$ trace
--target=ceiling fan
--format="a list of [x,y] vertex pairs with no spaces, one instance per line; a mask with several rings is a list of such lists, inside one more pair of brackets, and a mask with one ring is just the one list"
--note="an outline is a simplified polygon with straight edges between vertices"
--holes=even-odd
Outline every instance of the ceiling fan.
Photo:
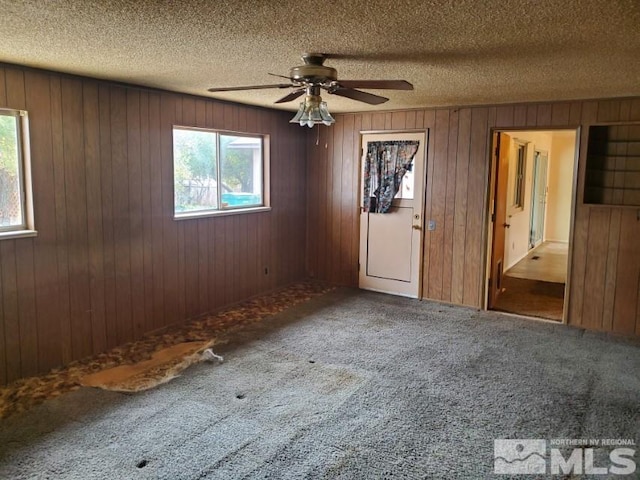
[[288,79],[290,83],[233,87],[208,88],[208,92],[219,92],[277,88],[281,89],[294,88],[295,90],[280,98],[274,103],[286,103],[306,95],[291,123],[298,123],[311,127],[317,123],[323,123],[330,126],[335,121],[328,111],[327,106],[320,95],[322,89],[332,94],[373,105],[381,104],[389,100],[385,97],[358,90],[358,88],[369,89],[413,90],[413,85],[405,80],[338,80],[336,69],[323,65],[328,55],[317,53],[306,53],[301,56],[305,64],[291,68],[289,76],[270,74],[279,77]]

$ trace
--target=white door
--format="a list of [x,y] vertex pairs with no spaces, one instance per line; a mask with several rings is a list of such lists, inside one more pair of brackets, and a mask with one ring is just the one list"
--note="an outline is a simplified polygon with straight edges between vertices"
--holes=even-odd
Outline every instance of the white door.
[[542,243],[544,236],[545,210],[546,205],[547,187],[548,153],[536,151],[534,153],[533,181],[532,194],[532,204],[530,222],[530,235],[529,248],[532,249]]
[[[360,255],[359,288],[417,298],[419,296],[420,280],[419,276],[421,263],[424,191],[425,175],[425,156],[426,133],[375,134],[362,135],[362,148],[363,156],[361,164],[360,215]],[[419,140],[419,148],[414,158],[412,171],[405,174],[400,190],[395,197],[389,213],[372,213],[363,211],[363,173],[369,142],[390,141],[396,140]]]

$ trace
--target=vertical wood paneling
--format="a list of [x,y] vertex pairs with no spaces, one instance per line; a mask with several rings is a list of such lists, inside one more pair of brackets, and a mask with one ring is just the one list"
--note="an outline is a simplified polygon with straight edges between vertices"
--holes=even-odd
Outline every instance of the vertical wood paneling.
[[572,102],[570,106],[570,110],[568,124],[572,126],[579,125],[582,119],[582,102]]
[[[272,191],[276,197],[274,206],[279,206],[279,203],[285,203],[284,176],[288,174],[281,164],[272,165],[272,183],[271,185]],[[274,224],[270,230],[269,242],[270,249],[268,253],[270,258],[274,258],[278,256],[278,252],[281,251],[282,245],[279,238],[282,233],[281,229],[279,228],[282,223],[283,218],[280,211],[277,211],[273,214]],[[273,288],[283,276],[282,271],[284,266],[272,267],[267,278],[267,284],[269,288]],[[266,126],[267,131],[273,136],[277,136],[278,132],[281,127],[279,124],[268,122]],[[273,153],[277,156],[281,155],[284,150],[283,144],[279,142],[273,145]]]
[[[174,222],[174,228],[176,241],[177,255],[177,303],[178,309],[177,314],[177,318],[185,318],[187,310],[187,304],[186,299],[188,294],[187,289],[187,282],[185,279],[186,266],[185,235],[185,222]],[[175,123],[179,125],[185,125],[186,122],[183,122],[183,108],[185,99],[181,96],[176,96],[174,104],[175,112]],[[171,185],[173,177],[171,175]],[[171,189],[173,190],[172,184]]]
[[638,252],[638,238],[640,238],[640,220],[638,220],[638,211],[634,209],[627,209],[622,212],[620,228],[617,271],[616,269],[617,281],[614,304],[613,323],[613,331],[618,333],[633,334],[638,331],[637,317],[639,298],[640,276],[640,256]]
[[[26,107],[27,111],[39,111],[29,116],[31,135],[30,140],[33,188],[39,194],[34,197],[34,215],[38,224],[38,236],[34,241],[36,281],[36,299],[38,346],[38,364],[40,369],[48,369],[60,364],[61,358],[59,342],[60,336],[60,325],[52,320],[60,317],[57,277],[55,192],[53,179],[54,175],[52,156],[52,140],[49,78],[45,74],[29,71],[25,73]],[[3,331],[0,335],[0,344],[5,344],[2,339]],[[2,363],[4,355],[0,355],[0,364]],[[0,374],[4,370],[0,367]]]
[[[436,232],[425,232],[423,267],[423,297],[482,307],[485,269],[483,262],[486,237],[484,220],[489,177],[489,136],[492,128],[538,128],[582,126],[577,197],[582,198],[587,127],[596,122],[640,121],[640,99],[598,101],[580,101],[443,109],[425,109],[400,112],[378,112],[336,115],[343,144],[342,152],[333,145],[333,131],[328,133],[327,149],[315,147],[315,133],[309,133],[308,218],[307,229],[309,252],[308,264],[316,276],[338,283],[356,286],[358,282],[357,267],[342,266],[342,270],[332,270],[335,251],[340,251],[349,240],[344,234],[350,221],[354,264],[358,258],[359,214],[349,220],[346,212],[357,209],[359,198],[346,191],[345,177],[340,189],[334,189],[333,179],[338,171],[344,176],[348,154],[344,141],[349,135],[358,143],[360,131],[412,128],[430,128],[430,137],[426,178],[425,219],[436,219]],[[570,302],[567,319],[571,324],[610,331],[630,331],[637,327],[629,319],[640,311],[636,301],[639,275],[631,261],[624,264],[620,273],[622,249],[635,259],[640,256],[635,245],[622,247],[633,235],[623,230],[622,209],[601,209],[599,213],[578,201],[574,220]],[[359,173],[354,167],[350,176],[353,191],[357,189]],[[339,235],[332,235],[336,219],[341,218]],[[621,281],[631,278],[621,297]],[[336,204],[335,195],[341,195],[341,201]]]
[[597,209],[591,213],[587,237],[587,249],[589,257],[594,257],[595,261],[587,261],[585,272],[582,318],[582,325],[587,328],[596,329],[602,329],[604,291],[606,275],[607,247],[610,223],[610,211],[603,209]]
[[2,287],[2,307],[4,319],[4,328],[6,363],[7,374],[6,375],[8,381],[12,381],[22,376],[21,353],[22,348],[20,332],[18,301],[17,270],[16,262],[15,241],[11,240],[3,240],[0,244],[0,262],[1,276],[0,283]]
[[353,229],[356,200],[356,189],[353,188],[353,180],[354,174],[357,174],[353,167],[357,162],[358,157],[354,154],[354,150],[353,146],[354,142],[353,134],[355,122],[355,115],[347,115],[343,124],[342,149],[344,160],[341,181],[341,207],[342,213],[340,229],[342,236],[341,240],[340,271],[339,278],[351,281],[350,274],[353,270],[354,265],[357,264],[357,255],[353,256],[354,253],[352,249],[353,243],[352,237],[354,233]]
[[[355,115],[352,133],[352,152],[354,161],[351,170],[351,188],[354,195],[352,204],[347,208],[355,208],[351,228],[352,232],[351,239],[351,257],[354,266],[359,264],[360,223],[360,196],[361,198],[360,188],[361,148],[361,137],[359,132],[365,130],[365,117],[370,118],[363,115]],[[358,278],[359,272],[356,268],[352,268],[349,277],[345,277],[345,283],[348,285],[357,285],[359,280]]]
[[[18,324],[22,375],[32,375],[38,369],[38,332],[36,322],[35,288],[34,267],[33,238],[25,241],[13,243],[16,265],[16,276],[15,283],[18,305]],[[7,104],[14,108],[25,109],[26,103],[24,73],[20,71],[8,70],[5,75],[5,92]],[[7,335],[7,341],[15,340]],[[11,279],[8,285],[13,285]]]
[[[114,85],[109,83],[17,67],[0,67],[0,106],[28,110],[29,116],[36,238],[0,239],[0,385],[138,338],[149,331],[199,315],[303,277],[305,271],[306,169],[306,131],[288,125],[288,113],[220,103],[213,100]],[[272,208],[270,212],[177,221],[173,219],[173,164],[172,127],[176,124],[271,134]],[[349,261],[352,245],[349,215],[339,220],[346,233],[335,240],[347,242],[339,258]],[[340,212],[342,192],[350,191],[350,175],[346,175],[336,197],[336,212]],[[262,274],[264,266],[269,268],[269,275]]]
[[116,301],[116,343],[121,344],[134,338],[132,305],[131,252],[129,208],[129,194],[128,163],[127,107],[126,92],[123,88],[115,87],[111,91],[110,104],[112,172],[113,206],[113,213]]
[[[336,280],[333,274],[331,262],[332,254],[333,250],[339,247],[332,243],[333,236],[334,220],[337,212],[334,212],[332,191],[333,193],[333,175],[335,164],[341,164],[341,159],[335,159],[328,167],[324,178],[326,191],[324,192],[326,207],[326,215],[324,219],[324,239],[322,246],[324,253],[322,257],[323,261],[322,272],[325,272],[326,277],[335,282]],[[326,129],[325,140],[325,149],[328,153],[333,151],[333,128]],[[384,122],[384,115],[381,120]]]
[[457,151],[459,112],[457,109],[451,111],[449,119],[448,132],[448,147],[446,188],[444,234],[443,270],[442,275],[442,294],[441,299],[445,301],[451,301],[452,274],[453,266],[453,248],[455,221],[456,170],[457,164]]
[[[306,169],[305,132],[288,126],[288,114],[226,104],[184,95],[152,92],[92,80],[15,67],[1,67],[0,72],[0,106],[25,109],[29,112],[35,220],[38,237],[0,240],[0,385],[140,337],[144,333],[221,307],[302,277],[305,271]],[[172,126],[178,124],[271,134],[271,164],[274,177],[271,212],[181,221],[173,220],[173,163]],[[336,201],[340,210],[342,187]],[[268,266],[270,275],[260,274]],[[346,253],[353,243],[349,238]]]
[[150,133],[150,95],[146,92],[141,92],[140,97],[140,154],[141,176],[142,216],[142,223],[143,233],[142,237],[143,249],[142,281],[144,316],[144,332],[154,330],[154,307],[153,302],[154,298],[153,263],[153,240],[151,191],[152,187],[151,177],[152,177]]
[[581,130],[580,140],[578,170],[577,205],[575,210],[574,227],[572,242],[572,252],[571,271],[569,272],[570,282],[569,308],[567,320],[569,324],[581,325],[582,320],[586,265],[588,257],[587,247],[590,215],[590,210],[582,205],[584,179],[585,171],[586,152],[588,141],[588,125],[596,121],[597,117],[597,102],[584,102],[581,108],[581,122],[586,125]]
[[[102,225],[103,231],[103,248],[102,252],[104,277],[105,319],[117,319],[116,296],[115,251],[113,214],[113,178],[111,148],[111,114],[110,110],[111,100],[110,88],[106,85],[99,85],[98,90],[99,102],[100,158],[101,202]],[[107,348],[111,348],[117,345],[117,331],[113,328],[106,328],[106,335]]]
[[67,231],[67,203],[65,193],[65,163],[64,159],[62,101],[61,92],[61,82],[59,77],[51,77],[50,87],[51,91],[51,102],[52,156],[54,168],[54,176],[57,254],[58,278],[58,293],[60,300],[60,307],[59,326],[60,334],[59,339],[60,351],[63,364],[71,361],[73,357],[71,342],[72,334],[71,326],[70,305],[69,254],[69,239]]
[[179,308],[178,261],[177,227],[172,215],[174,202],[172,180],[173,174],[172,145],[172,127],[176,122],[175,108],[176,98],[173,94],[161,94],[160,117],[161,121],[160,128],[161,155],[160,159],[161,171],[162,225],[163,252],[164,256],[163,266],[164,324],[171,324],[177,322],[179,318]]
[[552,104],[539,104],[537,110],[537,114],[536,125],[544,127],[551,126],[552,122]]
[[67,224],[69,244],[73,250],[69,256],[69,268],[72,341],[72,351],[75,358],[85,357],[92,352],[92,335],[89,272],[86,190],[86,168],[84,154],[84,127],[82,85],[81,80],[62,78],[62,96],[63,140],[65,171],[65,184],[67,203]]
[[538,113],[538,105],[534,104],[529,104],[528,106],[527,104],[526,124],[523,126],[530,127],[536,127],[537,125]]
[[515,107],[512,105],[504,105],[497,107],[496,115],[496,123],[497,127],[501,127],[506,128],[514,126],[515,111]]
[[343,155],[343,126],[345,122],[341,122],[332,126],[332,145],[334,158],[341,160],[334,163],[331,176],[332,182],[332,191],[330,197],[332,206],[333,218],[331,225],[331,244],[338,247],[331,250],[331,255],[328,256],[329,262],[328,269],[331,273],[332,281],[339,281],[341,274],[343,257],[342,252],[345,246],[342,240],[341,218],[346,213],[342,206],[342,195],[348,195],[348,193],[342,191],[342,181],[343,171],[346,167],[347,158]]
[[86,183],[87,225],[89,252],[89,284],[91,308],[91,315],[92,351],[104,351],[107,347],[105,311],[104,265],[103,256],[104,247],[103,240],[103,229],[100,157],[100,127],[98,86],[93,82],[86,82],[83,86],[84,151],[86,167]]
[[[16,268],[17,279],[16,283],[18,302],[20,340],[21,348],[21,375],[33,375],[37,370],[37,354],[31,353],[37,350],[37,320],[36,315],[33,238],[22,242],[15,242]],[[8,69],[5,74],[6,96],[6,102],[14,108],[22,109],[26,108],[25,84],[24,73],[16,69]]]
[[486,171],[488,165],[487,156],[488,151],[487,146],[488,135],[487,124],[489,112],[487,108],[474,108],[472,112],[469,175],[467,191],[467,203],[468,213],[467,218],[465,254],[465,270],[463,303],[472,306],[481,305],[480,290],[481,282],[484,272],[482,257],[482,252],[484,248],[482,244],[482,238],[484,211],[484,199],[486,195],[486,182],[488,178]]
[[[435,151],[434,144],[435,140],[436,112],[434,109],[429,111],[421,111],[420,121],[417,125],[418,128],[427,130],[426,164],[425,168],[426,176],[426,190],[424,194],[425,198],[423,213],[424,219],[429,219],[431,215],[431,203],[433,195],[431,186],[434,180],[435,156]],[[422,285],[420,295],[423,296],[429,291],[430,287],[429,283],[431,278],[430,274],[431,262],[431,257],[430,253],[431,245],[431,235],[427,232],[423,237]]]
[[[429,128],[425,216],[436,220],[437,230],[425,235],[424,297],[481,307],[482,303],[484,219],[489,163],[489,134],[491,127],[586,126],[597,122],[640,121],[640,99],[610,100],[337,115],[336,126],[309,131],[287,124],[290,114],[220,103],[183,95],[144,91],[91,80],[6,66],[0,69],[0,105],[29,110],[37,239],[0,240],[0,341],[4,354],[0,356],[0,384],[134,339],[146,332],[209,311],[302,277],[306,268],[318,277],[340,284],[358,285],[359,219],[358,206],[360,130]],[[172,125],[176,124],[249,131],[271,135],[272,211],[248,215],[177,221],[173,219]],[[577,203],[575,219],[569,323],[627,334],[640,331],[638,230],[637,211],[630,209],[594,208]],[[584,157],[580,155],[579,178],[582,183]]]
[[444,254],[445,213],[447,181],[447,172],[449,133],[449,110],[442,110],[436,111],[435,126],[433,130],[433,165],[431,177],[427,184],[427,188],[431,191],[430,199],[427,203],[426,219],[436,221],[436,229],[428,233],[428,249],[425,254],[429,257],[428,269],[423,273],[429,277],[422,283],[427,287],[425,291],[429,298],[442,299],[443,262]]
[[[180,231],[180,250],[184,252],[184,256],[178,256],[182,261],[180,270],[181,272],[184,292],[185,312],[183,315],[189,318],[196,316],[200,313],[199,308],[200,284],[199,265],[198,267],[199,247],[198,220],[193,221],[180,221],[178,227]],[[196,103],[194,98],[185,98],[182,102],[182,117],[177,120],[180,124],[196,126]],[[243,273],[239,270],[238,274]]]
[[567,103],[556,103],[552,105],[551,120],[551,125],[556,126],[565,126],[569,124],[571,109],[571,104]]
[[621,222],[621,210],[612,210],[608,234],[606,264],[606,276],[603,294],[604,295],[603,302],[602,330],[609,331],[613,330],[613,322],[617,276],[617,269],[619,242]]
[[620,117],[620,110],[621,102],[618,100],[603,100],[598,102],[598,109],[597,122],[614,122],[619,121]]
[[452,279],[451,302],[459,304],[463,303],[465,268],[465,257],[467,210],[467,193],[470,153],[471,125],[471,109],[466,108],[459,111],[459,122],[456,171],[456,189],[454,213],[454,233],[452,257]]
[[515,105],[514,108],[514,112],[513,123],[509,126],[522,126],[526,125],[527,121],[527,105]]

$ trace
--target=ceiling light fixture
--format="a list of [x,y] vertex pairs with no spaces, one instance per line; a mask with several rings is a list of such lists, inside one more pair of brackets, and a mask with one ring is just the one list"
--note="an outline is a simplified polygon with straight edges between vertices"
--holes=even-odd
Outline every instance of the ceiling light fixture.
[[299,123],[301,127],[307,125],[310,129],[316,124],[322,124],[329,126],[336,122],[335,120],[329,112],[326,104],[319,95],[313,95],[309,94],[305,97],[305,101],[301,103],[296,114],[290,121],[290,123]]
[[308,85],[306,88],[306,95],[295,116],[290,121],[290,123],[299,123],[301,127],[307,125],[310,129],[316,124],[323,124],[330,127],[336,121],[329,112],[326,102],[322,101],[320,94],[320,87],[316,85]]

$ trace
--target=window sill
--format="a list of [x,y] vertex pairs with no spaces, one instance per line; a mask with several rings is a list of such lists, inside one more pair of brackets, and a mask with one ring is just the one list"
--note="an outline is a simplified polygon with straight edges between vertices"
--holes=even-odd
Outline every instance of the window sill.
[[192,219],[206,218],[224,216],[246,214],[254,213],[271,211],[271,207],[267,206],[261,206],[259,207],[255,207],[223,210],[200,212],[194,212],[178,214],[174,215],[174,220],[178,221]]
[[0,232],[0,240],[9,239],[28,238],[37,236],[37,230],[17,230],[15,231],[10,231]]

